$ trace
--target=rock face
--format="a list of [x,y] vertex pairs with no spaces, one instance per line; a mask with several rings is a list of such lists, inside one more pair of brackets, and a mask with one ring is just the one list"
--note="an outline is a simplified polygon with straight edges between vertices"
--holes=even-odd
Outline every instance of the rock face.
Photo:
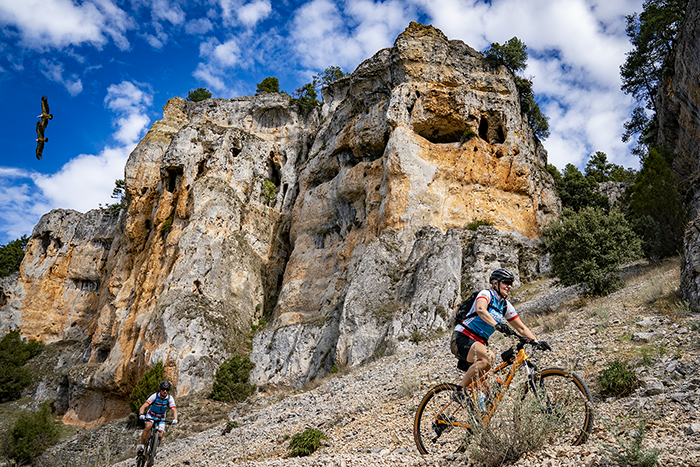
[[674,75],[661,85],[657,103],[659,124],[658,136],[660,144],[670,149],[677,155],[674,161],[674,169],[688,191],[687,204],[691,221],[686,231],[684,241],[684,263],[681,270],[681,293],[694,309],[700,309],[700,224],[698,217],[700,210],[700,43],[697,39],[700,32],[700,0],[690,0],[687,5],[686,18],[677,41],[674,64]]
[[[121,415],[126,409],[124,399],[140,376],[157,361],[163,361],[178,396],[207,388],[218,365],[236,351],[264,314],[269,324],[253,342],[254,382],[296,385],[330,371],[333,365],[353,366],[451,325],[453,309],[467,290],[484,285],[491,269],[506,265],[528,280],[547,268],[540,260],[538,235],[540,226],[559,215],[560,205],[546,167],[546,153],[520,112],[517,90],[507,69],[488,67],[479,53],[435,29],[412,23],[391,48],[383,50],[325,90],[322,112],[301,113],[285,95],[273,94],[191,103],[175,97],[131,155],[125,168],[127,208],[114,212],[51,211],[35,226],[17,282],[3,283],[1,324],[57,346],[72,342],[54,368],[61,376],[42,380],[40,397],[60,399],[66,421],[90,425]],[[474,232],[461,229],[475,218],[493,224]]]
[[[481,55],[460,41],[449,41],[439,30],[414,24],[398,37],[393,47],[379,52],[351,74],[324,89],[323,122],[312,147],[308,162],[300,176],[300,188],[293,215],[290,239],[294,247],[286,269],[272,327],[257,335],[251,357],[255,364],[253,380],[287,384],[324,374],[334,365],[355,365],[415,335],[449,327],[453,308],[458,303],[461,278],[461,236],[452,231],[476,219],[489,220],[497,229],[537,238],[540,226],[557,215],[560,208],[546,165],[546,154],[520,112],[517,92],[509,71],[487,67]],[[516,264],[497,253],[489,258],[489,265]],[[474,281],[485,282],[483,275]]]

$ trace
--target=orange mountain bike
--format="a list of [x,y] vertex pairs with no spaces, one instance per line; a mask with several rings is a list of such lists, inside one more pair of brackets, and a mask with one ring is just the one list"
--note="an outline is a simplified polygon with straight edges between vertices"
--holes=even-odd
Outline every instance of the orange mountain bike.
[[[593,407],[589,390],[579,376],[562,368],[549,368],[539,371],[524,349],[526,345],[537,346],[536,342],[514,334],[520,342],[501,354],[503,362],[483,375],[462,392],[461,387],[451,383],[439,384],[428,391],[418,407],[414,422],[414,439],[420,453],[446,455],[464,451],[471,427],[479,423],[487,424],[495,412],[497,406],[510,386],[517,371],[526,371],[524,387],[517,389],[523,393],[517,397],[523,400],[528,397],[535,397],[536,405],[557,427],[556,436],[549,441],[553,444],[579,445],[585,443],[593,427]],[[478,388],[490,387],[488,399],[480,405],[476,398]]]

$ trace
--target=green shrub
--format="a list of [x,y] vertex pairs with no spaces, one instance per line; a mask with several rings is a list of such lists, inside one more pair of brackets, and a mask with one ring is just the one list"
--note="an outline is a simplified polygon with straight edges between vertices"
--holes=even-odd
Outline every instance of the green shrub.
[[647,467],[653,467],[657,465],[659,452],[656,448],[649,450],[643,449],[643,442],[645,435],[645,420],[641,419],[639,422],[636,430],[624,430],[627,434],[625,438],[617,435],[613,432],[613,436],[617,445],[604,445],[603,447],[613,461],[622,466]]
[[24,256],[24,250],[28,242],[28,236],[24,235],[18,239],[12,241],[7,244],[0,247],[0,277],[7,276],[15,272],[19,271],[20,266]]
[[290,104],[298,107],[302,113],[306,114],[321,104],[317,99],[318,94],[313,83],[308,83],[294,91],[294,97],[290,100]]
[[165,373],[163,363],[159,361],[152,367],[146,371],[133,389],[130,396],[130,407],[132,412],[138,414],[140,406],[153,394],[158,391],[160,382],[165,381]]
[[[687,216],[677,186],[676,178],[666,159],[658,149],[652,149],[642,163],[642,168],[638,174],[634,184],[629,190],[630,194],[629,216],[634,230],[642,240],[642,246],[645,257],[652,260],[677,255],[682,249],[685,226]],[[667,154],[669,160],[674,156]]]
[[629,395],[640,386],[640,382],[634,370],[628,362],[615,360],[608,363],[605,368],[600,371],[598,377],[598,381],[600,388],[602,394],[623,397]]
[[493,226],[493,222],[489,220],[485,219],[476,219],[476,218],[472,220],[472,221],[465,225],[464,230],[468,230],[475,231],[481,226]]
[[[472,425],[471,432],[465,439],[465,448],[469,460],[478,466],[497,467],[514,464],[526,453],[541,450],[551,439],[558,438],[560,429],[565,429],[566,425],[565,419],[570,415],[566,412],[565,407],[561,407],[562,413],[555,414],[543,410],[539,400],[535,397],[522,397],[520,391],[511,391],[505,393],[487,424],[477,423]],[[479,414],[473,412],[471,416],[479,418]]]
[[38,354],[44,349],[44,343],[33,340],[24,341],[21,337],[20,330],[15,330],[7,333],[0,341],[0,402],[3,402],[20,398],[22,390],[32,382],[32,376],[28,369],[24,368],[25,363]]
[[567,286],[581,283],[587,287],[589,292],[598,295],[604,295],[611,292],[617,287],[619,280],[616,274],[620,269],[620,265],[638,258],[641,252],[639,239],[634,233],[622,214],[613,209],[608,215],[599,209],[584,207],[578,213],[566,208],[560,222],[552,222],[542,230],[541,237],[551,255],[552,269],[563,285]]
[[174,214],[171,214],[164,222],[161,226],[161,233],[164,235],[168,233],[172,230],[172,226],[174,219]]
[[230,359],[226,361],[217,369],[211,395],[211,399],[227,402],[234,400],[238,401],[242,401],[254,393],[256,386],[248,382],[251,371],[254,365],[250,360],[248,356],[242,357],[237,354]]
[[209,90],[205,88],[200,87],[190,91],[189,90],[187,100],[194,102],[199,102],[211,98],[213,94]]
[[58,441],[60,434],[60,428],[52,418],[50,402],[43,403],[37,412],[29,412],[23,411],[15,422],[5,435],[2,446],[5,457],[14,460],[19,466],[29,463],[49,447]]
[[322,439],[327,439],[327,436],[320,430],[312,428],[307,428],[304,432],[295,434],[291,438],[288,449],[291,453],[291,456],[296,457],[308,456],[320,448]]
[[280,93],[278,78],[274,77],[266,77],[262,82],[257,84],[256,95],[258,95],[264,92],[273,93]]
[[265,205],[269,205],[276,196],[278,191],[278,187],[271,181],[266,178],[263,182],[263,188],[262,193],[265,199]]

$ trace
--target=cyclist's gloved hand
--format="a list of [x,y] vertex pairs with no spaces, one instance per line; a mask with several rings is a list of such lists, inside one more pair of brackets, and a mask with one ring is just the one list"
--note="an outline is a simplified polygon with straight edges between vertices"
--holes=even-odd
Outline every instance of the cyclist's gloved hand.
[[535,347],[536,347],[536,349],[544,351],[550,351],[552,350],[548,343],[545,341],[538,341]]
[[178,420],[177,419],[173,419],[175,420],[172,420],[172,423],[173,425],[178,424]]
[[144,414],[140,414],[139,417],[139,419],[144,420],[145,420],[146,416]]
[[506,335],[511,335],[514,333],[513,332],[508,325],[501,323],[497,323],[495,327],[495,330]]

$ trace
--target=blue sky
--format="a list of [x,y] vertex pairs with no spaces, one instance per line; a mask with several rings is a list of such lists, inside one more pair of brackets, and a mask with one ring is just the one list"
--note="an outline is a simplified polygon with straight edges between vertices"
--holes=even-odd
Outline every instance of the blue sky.
[[[642,0],[494,0],[490,1],[446,0],[313,0],[306,2],[253,0],[0,0],[0,182],[0,245],[30,232],[43,213],[60,207],[84,212],[109,202],[115,179],[121,178],[128,155],[153,122],[161,118],[166,101],[198,87],[207,87],[215,97],[228,98],[255,93],[256,84],[269,75],[278,77],[281,88],[291,93],[333,64],[348,72],[382,48],[389,47],[412,20],[439,27],[450,39],[459,39],[479,50],[517,35],[528,45],[530,56],[524,75],[534,77],[534,90],[546,115],[550,117],[551,136],[544,142],[551,162],[561,169],[569,162],[583,168],[590,154],[603,150],[613,163],[638,168],[638,161],[621,141],[622,125],[629,115],[634,102],[620,91],[619,69],[630,46],[625,33],[625,15],[641,11]],[[48,96],[54,119],[48,124],[43,160],[35,159],[35,128],[42,93]]]

